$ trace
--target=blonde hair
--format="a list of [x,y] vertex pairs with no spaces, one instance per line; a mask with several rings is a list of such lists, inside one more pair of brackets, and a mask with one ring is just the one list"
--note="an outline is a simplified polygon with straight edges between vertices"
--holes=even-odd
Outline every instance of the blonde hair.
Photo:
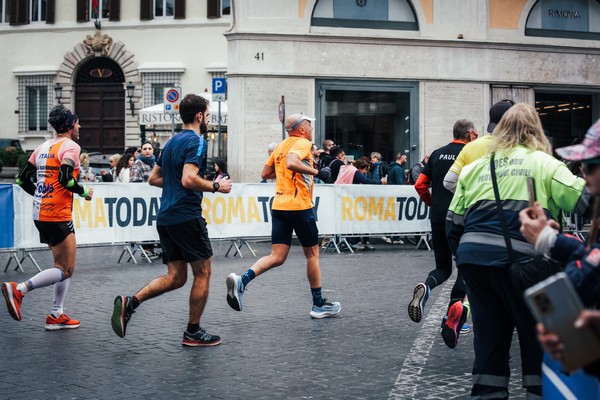
[[81,165],[86,166],[86,168],[89,164],[89,157],[88,153],[81,153],[80,156],[80,161]]
[[113,162],[118,163],[121,157],[122,156],[118,153],[116,153],[109,157],[109,161],[115,161]]
[[499,150],[510,151],[519,145],[523,145],[531,150],[538,150],[552,155],[552,148],[545,134],[539,117],[535,109],[530,105],[523,103],[517,103],[506,111],[502,118],[496,127],[493,134],[495,138],[494,142],[490,147],[490,152],[495,152]]

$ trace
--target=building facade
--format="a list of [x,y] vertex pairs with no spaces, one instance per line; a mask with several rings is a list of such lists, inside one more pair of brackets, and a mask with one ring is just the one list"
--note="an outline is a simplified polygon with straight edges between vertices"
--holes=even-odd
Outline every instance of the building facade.
[[229,0],[0,0],[0,39],[2,58],[0,65],[1,96],[4,106],[0,110],[3,125],[0,129],[0,137],[20,138],[24,148],[31,150],[52,135],[47,121],[48,111],[59,102],[74,110],[81,119],[80,144],[86,151],[97,151],[109,154],[123,151],[126,146],[139,146],[142,135],[163,144],[169,138],[170,128],[163,126],[140,126],[139,110],[163,102],[164,88],[180,87],[183,94],[210,91],[212,77],[225,77],[227,66],[227,43],[224,35],[231,23],[231,5]]
[[377,150],[389,162],[397,152],[408,152],[411,166],[429,152],[451,140],[453,123],[460,118],[470,118],[481,133],[487,125],[489,107],[496,101],[507,98],[536,105],[549,137],[555,147],[571,144],[581,138],[594,119],[599,117],[600,73],[600,2],[593,0],[233,0],[232,28],[225,34],[228,42],[228,68],[229,128],[228,149],[229,173],[240,181],[257,182],[267,154],[267,144],[284,138],[280,116],[284,104],[285,113],[304,112],[316,116],[315,144],[329,138],[357,158]]

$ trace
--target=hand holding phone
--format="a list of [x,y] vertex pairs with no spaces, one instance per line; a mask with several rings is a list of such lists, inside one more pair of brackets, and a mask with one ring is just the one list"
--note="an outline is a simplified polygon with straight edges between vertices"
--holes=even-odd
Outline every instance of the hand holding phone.
[[535,179],[532,177],[527,177],[527,184],[529,199],[529,207],[533,207],[537,199],[536,198]]
[[570,372],[588,365],[600,359],[600,337],[593,329],[588,326],[580,328],[575,328],[575,322],[583,310],[583,306],[580,299],[568,277],[563,271],[533,286],[525,291],[524,295],[525,301],[535,319],[544,325],[546,331],[555,333],[565,345],[561,362],[566,371]]

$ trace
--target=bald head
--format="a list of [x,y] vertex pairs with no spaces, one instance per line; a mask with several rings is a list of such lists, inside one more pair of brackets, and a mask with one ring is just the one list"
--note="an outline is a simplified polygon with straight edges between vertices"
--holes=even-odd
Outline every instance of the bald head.
[[292,114],[287,116],[285,122],[285,127],[286,131],[291,132],[298,130],[299,127],[305,125],[307,120],[312,126],[312,122],[316,119],[311,117],[304,114]]

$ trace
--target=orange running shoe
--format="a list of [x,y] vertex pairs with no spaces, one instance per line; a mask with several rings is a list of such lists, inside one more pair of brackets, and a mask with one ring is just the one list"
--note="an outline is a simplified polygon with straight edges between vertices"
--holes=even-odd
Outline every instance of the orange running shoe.
[[21,321],[22,317],[20,309],[23,297],[23,295],[17,288],[17,282],[2,282],[2,293],[6,301],[8,311],[13,318],[18,321]]
[[48,330],[77,329],[80,325],[80,322],[81,321],[69,318],[66,314],[62,314],[59,318],[56,318],[52,315],[48,315],[46,322],[45,329]]

